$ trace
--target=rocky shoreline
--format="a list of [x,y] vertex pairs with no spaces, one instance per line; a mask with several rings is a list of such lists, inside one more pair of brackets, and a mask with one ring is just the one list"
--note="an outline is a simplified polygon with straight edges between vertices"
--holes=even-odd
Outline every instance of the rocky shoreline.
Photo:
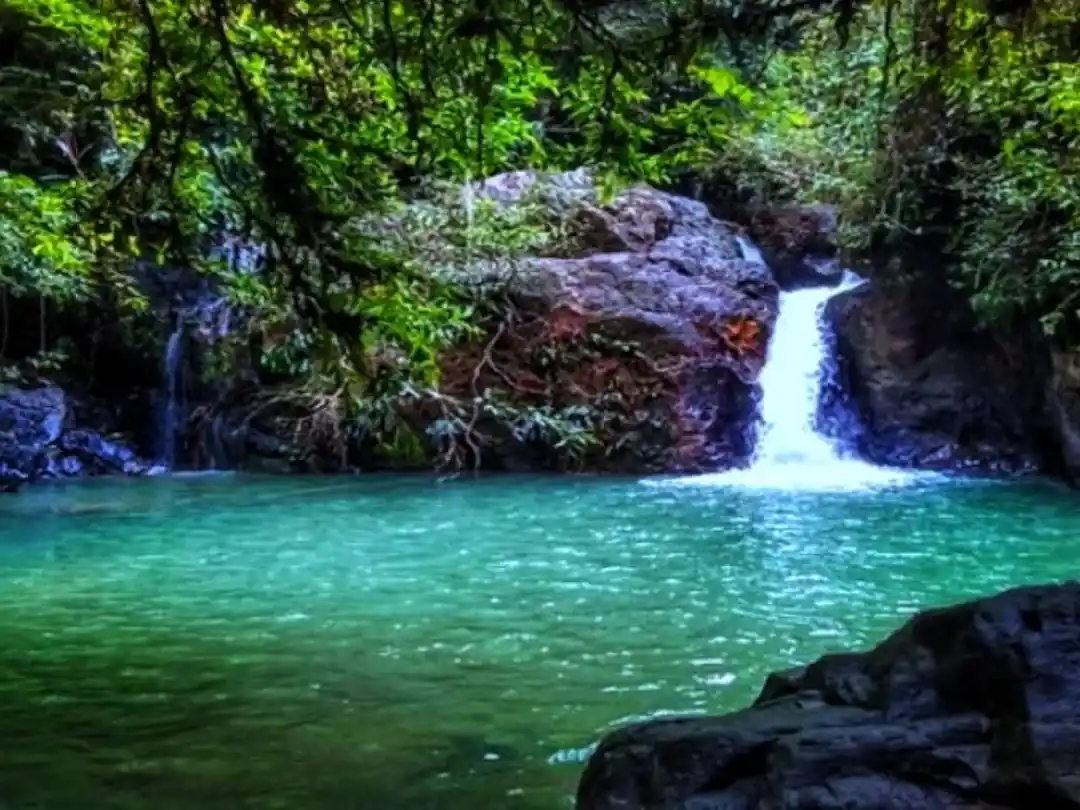
[[36,481],[111,474],[134,476],[151,474],[162,470],[150,461],[139,456],[123,438],[113,438],[80,424],[69,397],[61,387],[45,385],[31,389],[17,389],[0,394],[0,492],[12,492],[27,484]]
[[[837,282],[835,213],[825,207],[721,210],[699,201],[640,186],[600,205],[588,173],[579,171],[543,179],[556,190],[547,203],[577,237],[573,254],[533,258],[505,297],[513,315],[486,320],[477,338],[444,351],[442,395],[469,403],[482,392],[494,405],[476,409],[469,420],[470,465],[495,470],[577,470],[640,473],[722,470],[745,465],[752,449],[757,382],[781,291]],[[893,466],[1000,473],[1045,472],[1069,479],[1080,466],[1080,365],[1053,355],[1037,340],[980,331],[963,301],[944,289],[933,260],[894,254],[869,265],[870,285],[832,298],[827,314],[834,327],[839,373],[824,392],[821,420],[835,436],[868,460]],[[100,419],[75,406],[75,388],[47,380],[26,388],[0,388],[0,492],[39,480],[107,474],[142,475],[152,471],[154,407],[149,404],[120,419]],[[194,392],[179,414],[180,469],[219,467],[294,472],[376,469],[358,445],[312,449],[297,441],[295,426],[308,415],[284,398],[270,407],[251,407],[261,399],[275,401],[251,374],[219,389]],[[492,417],[502,406],[558,416],[589,409],[594,441],[570,463],[543,431]],[[437,398],[402,407],[401,418],[427,444],[418,463],[431,465],[445,413]],[[513,172],[477,184],[476,193],[513,206],[541,181],[531,172]],[[213,340],[190,340],[195,367],[216,350]],[[766,262],[748,260],[743,246],[757,244]],[[161,319],[175,334],[177,319],[166,306]],[[186,298],[206,296],[205,282],[197,282]],[[161,399],[159,394],[141,395],[148,404]],[[186,300],[178,287],[168,300]]]
[[577,794],[576,810],[920,810],[1080,808],[1080,583],[1014,589],[986,599],[920,613],[870,652],[827,655],[808,666],[771,676],[751,708],[727,716],[653,721],[620,729],[605,738],[588,763]]

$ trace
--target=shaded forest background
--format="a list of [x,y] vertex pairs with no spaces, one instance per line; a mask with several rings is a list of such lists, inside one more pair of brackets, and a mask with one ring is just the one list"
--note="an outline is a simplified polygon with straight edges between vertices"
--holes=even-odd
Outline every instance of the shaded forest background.
[[[3,0],[0,13],[0,373],[10,380],[53,375],[80,376],[103,390],[154,383],[177,298],[154,295],[160,286],[224,294],[234,320],[215,332],[199,372],[207,381],[250,380],[299,405],[312,433],[360,430],[396,457],[421,452],[397,413],[402,399],[439,391],[441,351],[475,335],[501,301],[499,283],[525,255],[561,255],[574,240],[536,204],[506,209],[471,193],[469,183],[507,170],[591,168],[602,198],[638,182],[700,195],[720,211],[752,202],[833,204],[839,208],[842,244],[854,258],[912,239],[936,257],[933,268],[989,327],[1033,332],[1066,349],[1080,340],[1080,9],[1070,0],[379,0],[103,0]],[[578,452],[594,439],[570,417],[535,410],[522,415]],[[463,430],[461,411],[443,403],[446,431]]]

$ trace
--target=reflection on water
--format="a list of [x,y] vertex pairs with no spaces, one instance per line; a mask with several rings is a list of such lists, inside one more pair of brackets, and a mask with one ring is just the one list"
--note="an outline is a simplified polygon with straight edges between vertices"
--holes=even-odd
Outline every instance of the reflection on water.
[[0,744],[0,807],[43,810],[269,810],[565,808],[589,744],[614,724],[648,716],[730,710],[754,697],[766,673],[835,649],[868,646],[916,609],[1016,584],[1071,576],[1070,549],[1080,521],[1072,496],[1048,485],[934,481],[891,491],[799,494],[710,486],[645,486],[629,480],[510,477],[441,483],[432,478],[256,479],[217,476],[107,482],[30,492],[0,501]]

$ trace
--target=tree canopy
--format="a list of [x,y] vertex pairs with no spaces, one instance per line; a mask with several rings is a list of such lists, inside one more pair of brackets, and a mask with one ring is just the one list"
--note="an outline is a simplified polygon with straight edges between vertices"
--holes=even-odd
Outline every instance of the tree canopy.
[[391,207],[420,182],[436,178],[463,180],[522,166],[604,165],[621,176],[662,181],[716,143],[748,94],[738,74],[705,45],[721,36],[676,4],[654,20],[616,12],[609,6],[577,7],[550,0],[531,2],[320,0],[313,2],[106,2],[98,6],[72,1],[11,0],[4,6],[16,58],[4,68],[9,141],[3,200],[20,233],[12,235],[7,274],[53,293],[57,274],[73,281],[72,294],[86,290],[76,279],[119,271],[134,250],[196,265],[207,256],[207,245],[225,231],[267,245],[268,276],[294,291],[299,313],[344,330],[351,324],[328,300],[332,285],[376,283],[393,265],[349,225],[356,216]]
[[[330,344],[337,359],[394,343],[428,375],[433,348],[468,331],[473,306],[434,274],[417,234],[393,240],[370,222],[392,216],[442,183],[453,187],[508,169],[594,167],[606,189],[638,179],[661,185],[710,174],[763,198],[839,204],[849,245],[861,248],[888,234],[941,231],[948,272],[989,322],[1036,322],[1057,341],[1080,339],[1080,188],[1078,168],[1080,10],[1069,0],[213,0],[2,0],[0,24],[0,285],[5,314],[11,300],[38,301],[42,313],[65,307],[105,307],[119,319],[136,318],[148,306],[135,261],[188,266],[216,279],[257,316],[258,329],[288,329],[301,358],[284,364],[312,374],[311,347]],[[466,252],[535,249],[537,235],[520,222],[519,239],[472,234]],[[226,244],[258,245],[259,274],[226,256]],[[461,217],[446,215],[436,225],[452,244]]]
[[761,163],[760,180],[794,197],[840,202],[851,244],[864,247],[877,234],[934,235],[943,243],[942,256],[952,283],[967,292],[985,323],[1007,326],[1036,323],[1052,340],[1070,345],[1077,341],[1080,258],[1077,249],[1080,155],[1080,7],[1066,0],[892,0],[867,4],[860,10],[848,48],[839,49],[818,31],[812,31],[797,49],[771,61],[765,79],[772,92],[805,109],[813,124],[787,138],[766,123],[743,151],[747,160]]

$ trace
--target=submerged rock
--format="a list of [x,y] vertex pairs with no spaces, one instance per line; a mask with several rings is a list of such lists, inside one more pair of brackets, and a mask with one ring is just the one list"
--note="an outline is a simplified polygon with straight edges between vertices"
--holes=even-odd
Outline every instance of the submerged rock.
[[124,444],[104,437],[96,431],[76,427],[68,397],[61,388],[52,385],[31,389],[17,389],[0,393],[0,491],[11,491],[42,478],[58,478],[109,473],[136,475],[147,473],[149,466]]
[[809,666],[771,676],[752,708],[723,717],[653,721],[619,730],[607,737],[589,763],[579,786],[577,810],[850,810],[1014,808],[1080,808],[1080,583],[1015,589],[987,599],[919,614],[873,650],[864,653],[828,655]]

